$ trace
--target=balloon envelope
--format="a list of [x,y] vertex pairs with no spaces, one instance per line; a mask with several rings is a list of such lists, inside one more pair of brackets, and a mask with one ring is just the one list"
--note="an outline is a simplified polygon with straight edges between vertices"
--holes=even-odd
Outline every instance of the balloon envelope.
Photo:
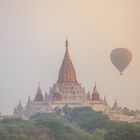
[[130,63],[132,59],[132,54],[128,49],[124,48],[117,48],[113,50],[110,55],[111,60],[113,64],[120,72],[121,75],[122,73]]

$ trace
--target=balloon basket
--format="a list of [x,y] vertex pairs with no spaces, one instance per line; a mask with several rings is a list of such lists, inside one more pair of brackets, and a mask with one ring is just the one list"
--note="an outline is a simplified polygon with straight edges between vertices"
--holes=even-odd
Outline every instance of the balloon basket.
[[120,72],[120,75],[123,75],[123,72]]

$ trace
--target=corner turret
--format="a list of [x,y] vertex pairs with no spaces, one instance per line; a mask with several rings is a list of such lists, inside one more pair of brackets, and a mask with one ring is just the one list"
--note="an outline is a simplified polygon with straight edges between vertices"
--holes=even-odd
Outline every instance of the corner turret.
[[38,87],[37,92],[35,97],[35,101],[43,101],[43,96],[40,86],[40,84],[38,84]]
[[92,99],[93,101],[97,101],[100,100],[99,93],[97,89],[96,83],[95,81],[94,89],[92,95]]

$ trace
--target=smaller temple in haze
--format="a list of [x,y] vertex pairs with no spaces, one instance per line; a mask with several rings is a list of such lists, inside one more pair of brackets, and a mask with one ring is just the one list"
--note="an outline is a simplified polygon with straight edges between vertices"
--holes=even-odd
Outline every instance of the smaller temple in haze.
[[[40,84],[38,84],[37,92],[35,96],[34,100],[31,100],[29,95],[28,100],[24,109],[22,106],[20,101],[19,104],[14,108],[14,112],[15,116],[21,117],[23,118],[27,118],[33,115],[33,114],[47,112],[48,107],[48,103],[45,97],[46,96],[43,96],[40,86]],[[47,94],[46,92],[45,95]]]
[[97,111],[101,111],[105,113],[106,114],[110,113],[109,112],[109,108],[110,109],[106,100],[105,95],[103,100],[102,98],[101,100],[100,94],[97,89],[96,82],[93,89],[93,91],[90,98],[87,100],[86,105],[86,106],[90,106],[93,110]]
[[73,108],[78,107],[82,107],[86,106],[90,107],[94,110],[96,111],[100,111],[107,115],[112,119],[117,120],[128,121],[130,122],[135,120],[135,116],[131,116],[125,115],[121,107],[120,108],[118,104],[116,99],[113,106],[114,107],[110,107],[107,102],[105,96],[103,100],[100,96],[100,92],[99,94],[96,83],[95,84],[93,88],[93,92],[89,93],[91,92],[86,93],[84,88],[77,79],[76,74],[76,72],[69,54],[68,39],[66,39],[65,46],[66,48],[63,60],[58,75],[58,80],[53,85],[50,89],[49,94],[45,93],[46,94],[43,94],[41,89],[40,84],[38,84],[37,93],[36,91],[35,97],[32,101],[29,96],[25,107],[22,107],[21,100],[19,103],[14,109],[14,116],[26,119],[33,115],[37,113],[52,112],[58,107],[58,108],[62,108],[67,105],[69,107]]

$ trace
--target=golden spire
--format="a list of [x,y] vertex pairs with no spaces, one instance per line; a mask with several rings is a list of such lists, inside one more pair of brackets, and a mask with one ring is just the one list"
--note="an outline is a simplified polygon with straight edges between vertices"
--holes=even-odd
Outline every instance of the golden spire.
[[60,69],[58,79],[58,83],[72,83],[77,82],[76,77],[76,73],[74,67],[70,58],[68,47],[68,39],[66,36],[66,40],[65,44],[66,48],[64,58]]
[[66,35],[65,47],[66,47],[65,54],[63,61],[68,61],[66,62],[72,63],[70,57],[68,48],[69,42],[68,41],[68,37]]

